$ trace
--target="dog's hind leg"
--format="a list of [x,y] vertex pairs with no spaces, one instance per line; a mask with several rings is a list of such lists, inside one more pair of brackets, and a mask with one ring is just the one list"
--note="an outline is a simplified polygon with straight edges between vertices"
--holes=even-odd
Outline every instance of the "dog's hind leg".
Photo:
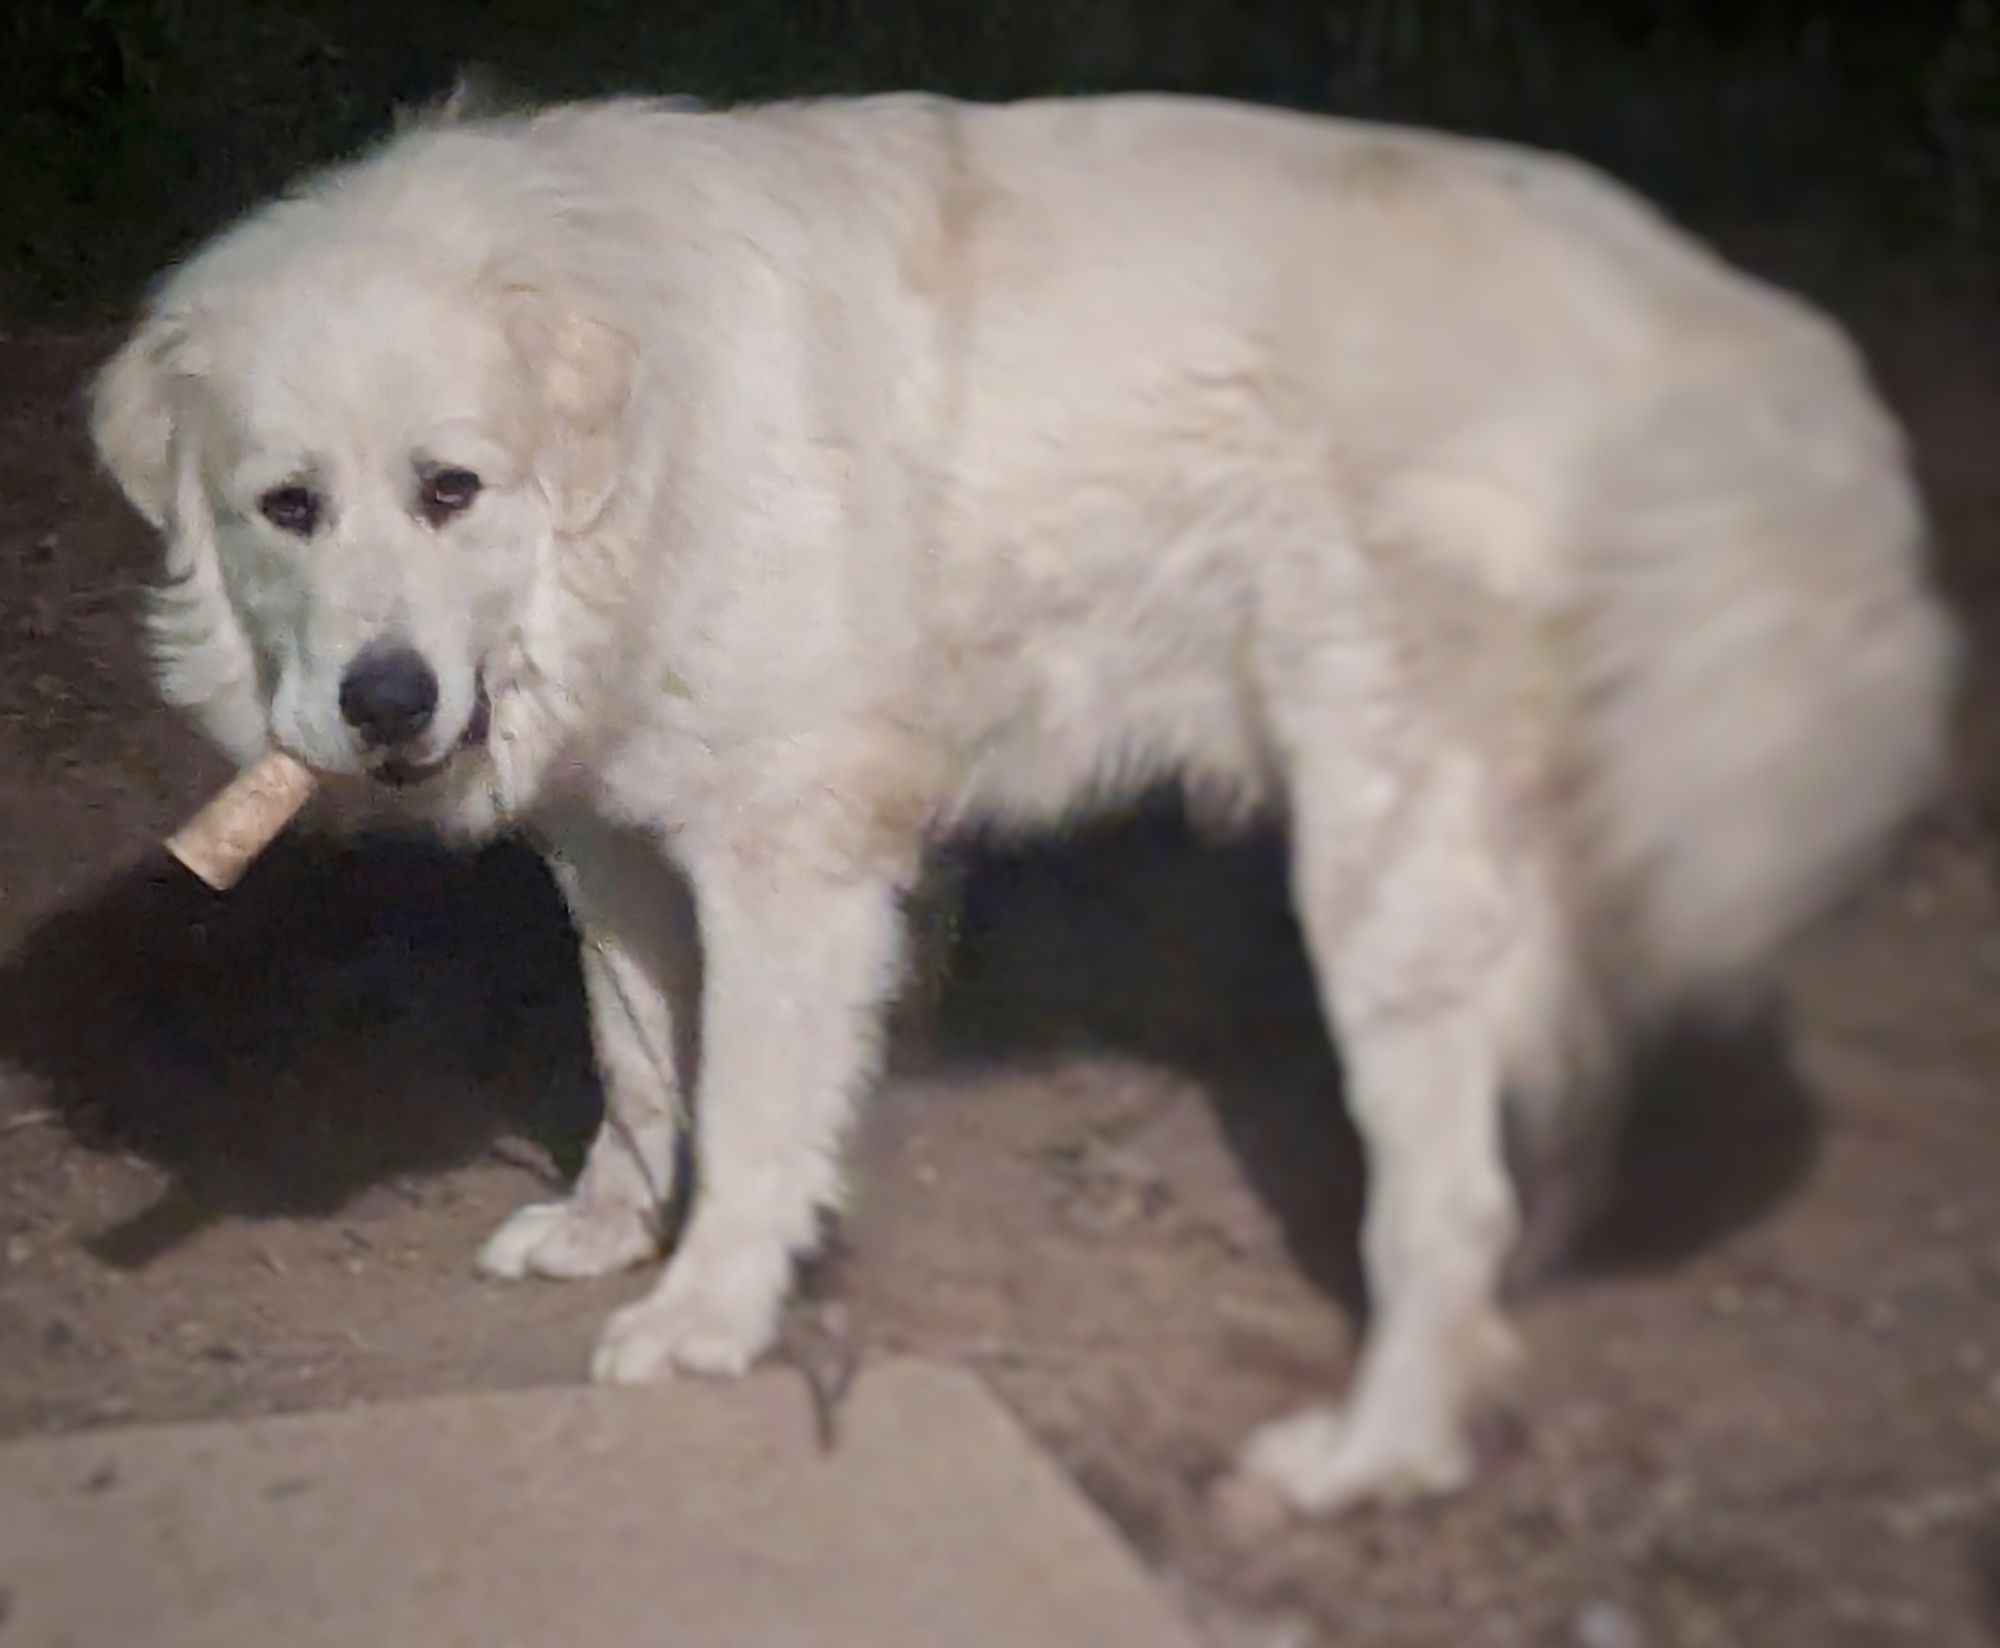
[[1513,1341],[1497,1306],[1499,1280],[1518,1222],[1503,1152],[1503,1042],[1496,1019],[1520,932],[1517,887],[1495,843],[1478,761],[1430,740],[1430,729],[1409,727],[1371,751],[1354,723],[1364,714],[1321,729],[1293,751],[1294,893],[1327,1012],[1343,1048],[1347,1097],[1370,1161],[1363,1244],[1372,1315],[1345,1409],[1314,1409],[1262,1429],[1247,1446],[1243,1466],[1307,1515],[1454,1490],[1470,1477],[1469,1423],[1474,1402],[1513,1358]]
[[568,817],[541,830],[547,857],[579,933],[594,1051],[605,1094],[605,1116],[577,1182],[566,1200],[523,1206],[493,1234],[478,1257],[481,1270],[499,1277],[583,1278],[610,1274],[657,1258],[664,1242],[663,1221],[674,1192],[677,1148],[684,1125],[683,1080],[675,1027],[689,1024],[696,997],[697,945],[693,912],[683,884],[652,841],[584,817]]

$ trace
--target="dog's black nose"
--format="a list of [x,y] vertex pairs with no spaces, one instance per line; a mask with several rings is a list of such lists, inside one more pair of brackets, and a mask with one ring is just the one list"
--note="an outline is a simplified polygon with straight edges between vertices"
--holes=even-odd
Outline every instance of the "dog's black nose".
[[423,657],[408,647],[369,647],[358,654],[345,671],[339,690],[339,706],[343,717],[370,747],[393,747],[411,743],[425,730],[435,713],[439,695],[438,679]]

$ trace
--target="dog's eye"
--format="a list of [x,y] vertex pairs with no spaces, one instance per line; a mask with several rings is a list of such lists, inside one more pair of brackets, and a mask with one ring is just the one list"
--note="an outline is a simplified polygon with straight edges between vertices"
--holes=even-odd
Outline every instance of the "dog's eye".
[[296,483],[278,486],[262,494],[258,501],[259,511],[274,525],[286,532],[301,537],[308,537],[316,530],[321,514],[321,502],[317,494],[307,487]]
[[434,527],[469,508],[482,488],[479,475],[461,468],[443,467],[428,472],[421,477],[419,492],[419,510],[426,522]]

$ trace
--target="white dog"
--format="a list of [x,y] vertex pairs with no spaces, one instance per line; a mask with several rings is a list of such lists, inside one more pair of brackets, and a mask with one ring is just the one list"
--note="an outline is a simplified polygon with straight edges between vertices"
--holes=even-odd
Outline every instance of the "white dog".
[[[736,1373],[773,1343],[793,1268],[840,1194],[842,1130],[876,1071],[879,1022],[898,973],[899,906],[932,834],[969,822],[1042,830],[1172,776],[1203,806],[1284,818],[1297,905],[1372,1164],[1364,1249],[1374,1314],[1348,1405],[1279,1422],[1249,1444],[1247,1468],[1307,1512],[1452,1488],[1468,1477],[1467,1410],[1511,1350],[1495,1287],[1518,1226],[1502,1124],[1561,1132],[1635,1024],[1745,985],[1925,799],[1941,770],[1956,643],[1932,593],[1903,446],[1843,337],[1804,306],[1730,271],[1620,189],[1579,166],[1501,146],[1181,99],[1123,98],[986,107],[897,96],[711,113],[631,100],[419,127],[264,208],[174,271],[95,388],[95,436],[108,466],[168,545],[153,623],[164,690],[242,761],[279,745],[327,775],[373,775],[458,837],[518,827],[547,849],[579,924],[609,1119],[569,1200],[519,1211],[483,1251],[496,1275],[594,1276],[653,1259],[680,1130],[697,1116],[699,1180],[689,1226],[656,1291],[612,1320],[594,1358],[600,1379]],[[681,1000],[669,863],[693,890],[702,950],[699,1103],[686,1105],[672,1052]]]

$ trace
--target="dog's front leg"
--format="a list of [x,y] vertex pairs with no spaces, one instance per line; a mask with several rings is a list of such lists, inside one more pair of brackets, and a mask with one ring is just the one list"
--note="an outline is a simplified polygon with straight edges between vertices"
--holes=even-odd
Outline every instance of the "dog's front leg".
[[575,1186],[566,1199],[523,1206],[494,1233],[478,1257],[479,1268],[494,1277],[600,1277],[654,1259],[661,1250],[666,1205],[673,1195],[677,1147],[684,1124],[683,1083],[676,1028],[689,1022],[698,991],[695,919],[684,885],[652,839],[579,814],[541,822],[537,832],[582,943],[582,965],[594,1050],[605,1098],[605,1117]]
[[894,983],[906,876],[898,862],[857,865],[795,819],[754,853],[735,847],[689,858],[703,946],[702,1068],[697,1104],[697,1192],[687,1233],[653,1294],[613,1318],[597,1350],[593,1371],[600,1381],[636,1382],[682,1371],[729,1375],[745,1369],[778,1333],[796,1259],[810,1252],[842,1189],[841,1150],[853,1106],[877,1070],[884,1005]]

